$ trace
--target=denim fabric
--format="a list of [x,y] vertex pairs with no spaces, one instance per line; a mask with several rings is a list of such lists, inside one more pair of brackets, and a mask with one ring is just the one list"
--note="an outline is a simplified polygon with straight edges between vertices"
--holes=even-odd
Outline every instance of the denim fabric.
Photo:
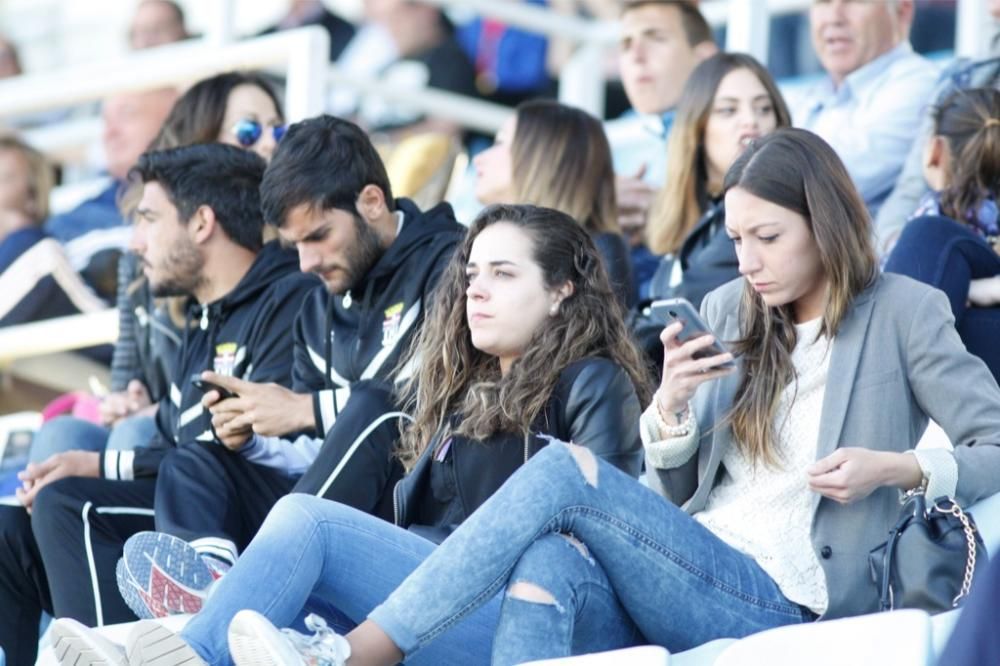
[[147,416],[135,416],[124,419],[110,429],[84,420],[69,416],[61,416],[45,423],[35,435],[32,441],[29,457],[30,462],[38,463],[57,453],[74,450],[79,450],[99,452],[106,449],[129,450],[148,444],[156,431],[154,418]]
[[[459,630],[446,633],[513,581],[536,581],[557,599],[556,613],[535,614],[536,630],[521,636],[516,658],[565,653],[584,647],[571,622],[619,634],[625,613],[645,639],[677,652],[722,637],[740,637],[773,627],[804,622],[815,617],[810,611],[786,599],[772,579],[749,557],[727,545],[673,504],[580,448],[579,454],[595,465],[593,484],[588,481],[568,447],[553,443],[537,454],[415,570],[370,616],[408,656],[433,647],[441,634],[454,641]],[[613,604],[590,604],[582,620],[576,617],[581,596],[578,555],[564,548],[562,558],[539,567],[532,551],[554,531],[575,536],[603,571],[590,576],[616,593],[622,609]],[[505,602],[501,630],[521,623],[517,616],[527,606]],[[497,637],[494,657],[506,659],[509,652]],[[601,645],[602,635],[589,640],[588,649]]]
[[552,603],[545,603],[509,592],[504,598],[498,628],[494,639],[492,664],[496,666],[628,647],[646,642],[621,605],[602,567],[579,542],[571,542],[567,535],[551,533],[538,538],[522,555],[510,576],[511,585],[518,583],[529,583],[550,594]]
[[[226,641],[228,625],[237,611],[248,607],[263,614],[278,627],[292,626],[306,613],[315,612],[331,620],[333,625],[343,631],[360,622],[435,548],[433,543],[384,521],[344,505],[308,495],[294,494],[282,498],[270,513],[261,530],[232,570],[221,579],[206,605],[183,630],[181,636],[210,664],[231,664]],[[452,636],[437,642],[410,663],[431,665],[488,663],[500,604],[499,597],[466,619]]]
[[1000,257],[991,245],[969,228],[946,217],[928,216],[913,219],[904,228],[885,266],[885,271],[905,275],[940,289],[947,295],[959,332],[968,351],[984,359],[995,377],[1000,377],[1000,365],[997,358],[995,333],[1000,323],[1000,308],[967,308],[970,281],[1000,275]]
[[59,416],[43,424],[33,438],[29,454],[29,461],[35,463],[41,462],[55,454],[73,450],[93,451],[98,452],[104,450],[109,436],[109,429],[81,419],[70,416]]
[[126,451],[142,446],[147,446],[156,434],[157,430],[154,417],[137,415],[123,419],[114,425],[107,440],[106,448],[112,450]]

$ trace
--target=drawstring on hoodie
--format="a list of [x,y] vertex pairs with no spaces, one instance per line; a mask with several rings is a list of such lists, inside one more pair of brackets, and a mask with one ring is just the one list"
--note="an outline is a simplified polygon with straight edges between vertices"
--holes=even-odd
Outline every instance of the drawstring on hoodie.
[[[325,315],[324,336],[325,334],[324,351],[325,371],[324,382],[325,389],[335,389],[331,378],[332,370],[332,318],[334,307],[334,299],[332,296],[328,298]],[[337,411],[336,400],[334,396],[335,406],[335,412]]]

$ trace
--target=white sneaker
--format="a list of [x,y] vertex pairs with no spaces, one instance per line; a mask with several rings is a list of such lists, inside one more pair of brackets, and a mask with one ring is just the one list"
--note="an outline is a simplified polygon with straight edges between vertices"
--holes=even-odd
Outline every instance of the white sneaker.
[[54,655],[61,666],[129,666],[124,648],[107,639],[98,632],[73,619],[61,618],[53,622],[51,629],[51,643]]
[[129,665],[136,666],[207,666],[205,661],[176,633],[154,620],[143,620],[137,622],[127,638],[126,647]]
[[252,610],[243,610],[236,614],[229,627],[228,640],[231,657],[237,666],[344,666],[351,655],[351,647],[347,640],[328,627],[324,619],[312,613],[305,620],[306,626],[314,635],[307,636],[290,629],[278,629],[264,616]]

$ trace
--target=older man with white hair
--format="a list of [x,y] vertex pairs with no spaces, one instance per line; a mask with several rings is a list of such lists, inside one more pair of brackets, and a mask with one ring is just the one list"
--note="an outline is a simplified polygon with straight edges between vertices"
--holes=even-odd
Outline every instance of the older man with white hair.
[[938,70],[932,63],[914,52],[907,38],[914,14],[914,0],[815,0],[809,13],[813,44],[827,77],[811,90],[793,111],[795,124],[818,134],[831,144],[843,160],[873,216],[894,185],[919,126],[925,107],[937,80]]

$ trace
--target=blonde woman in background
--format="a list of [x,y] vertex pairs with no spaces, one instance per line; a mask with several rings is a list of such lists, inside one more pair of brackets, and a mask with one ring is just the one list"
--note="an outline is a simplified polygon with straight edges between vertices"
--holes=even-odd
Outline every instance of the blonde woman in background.
[[474,161],[477,175],[476,196],[482,204],[511,203],[526,203],[555,209],[565,213],[581,224],[595,242],[608,272],[614,291],[626,308],[634,302],[631,265],[627,245],[617,224],[614,173],[609,145],[600,122],[586,112],[551,101],[524,102],[499,131],[493,146],[477,155]]

